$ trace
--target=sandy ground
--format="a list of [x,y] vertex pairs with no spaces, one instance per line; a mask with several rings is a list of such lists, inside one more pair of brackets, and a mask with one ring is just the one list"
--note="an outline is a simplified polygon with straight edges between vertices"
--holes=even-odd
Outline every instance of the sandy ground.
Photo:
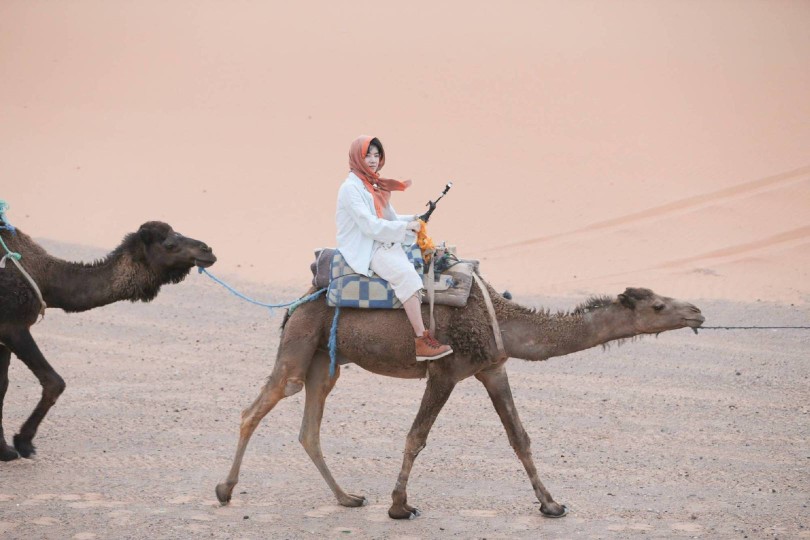
[[[370,506],[349,510],[338,505],[296,439],[303,407],[302,394],[286,399],[268,416],[253,436],[231,506],[219,507],[212,490],[230,468],[241,410],[251,402],[273,365],[281,316],[241,302],[204,276],[192,275],[182,285],[167,287],[152,304],[118,304],[72,316],[54,310],[33,330],[42,348],[67,381],[69,387],[40,429],[36,459],[5,463],[0,470],[0,535],[5,538],[560,538],[810,538],[810,466],[810,366],[807,362],[810,339],[803,331],[677,331],[603,350],[599,348],[536,364],[512,359],[509,366],[516,403],[531,438],[541,477],[556,499],[570,506],[571,514],[561,521],[541,518],[530,485],[481,386],[471,379],[459,385],[442,412],[410,478],[409,499],[424,512],[416,521],[395,522],[386,515],[406,433],[417,410],[424,382],[379,378],[355,367],[345,369],[327,404],[322,434],[326,459],[344,489],[368,496]],[[810,317],[807,306],[696,300],[712,325],[768,324],[805,325]],[[38,384],[20,362],[13,362],[5,412],[5,424],[11,432],[24,420],[38,397]],[[236,281],[245,292],[273,303],[293,296],[296,291]],[[568,298],[520,298],[523,304],[563,308],[575,303]]]
[[[392,200],[401,213],[417,212],[451,180],[456,183],[429,224],[434,240],[456,245],[462,257],[481,259],[484,276],[526,304],[568,308],[590,294],[616,294],[634,285],[699,304],[711,325],[810,325],[810,3],[803,1],[600,2],[420,0],[349,7],[345,2],[5,0],[0,3],[0,198],[11,204],[10,221],[64,257],[91,261],[147,220],[159,219],[211,245],[220,259],[212,271],[265,300],[288,300],[303,292],[314,248],[334,244],[334,202],[351,140],[363,132],[379,136],[387,147],[385,175],[415,182]],[[512,384],[544,483],[572,512],[565,520],[545,520],[482,388],[472,380],[457,387],[414,469],[408,493],[425,514],[411,523],[392,522],[385,516],[407,433],[425,383],[377,378],[356,368],[346,369],[328,404],[322,437],[327,460],[345,489],[367,495],[368,508],[339,508],[297,441],[301,395],[282,402],[254,436],[231,507],[219,508],[212,491],[231,463],[240,411],[251,402],[273,365],[281,317],[237,301],[212,282],[195,274],[148,305],[115,305],[73,316],[53,311],[33,330],[41,348],[67,381],[67,391],[39,430],[37,458],[0,465],[0,538],[624,538],[628,537],[807,538],[810,497],[809,352],[807,331],[680,331],[610,349],[588,351],[535,366],[511,361]],[[8,434],[30,413],[39,392],[34,378],[15,359],[4,414]]]

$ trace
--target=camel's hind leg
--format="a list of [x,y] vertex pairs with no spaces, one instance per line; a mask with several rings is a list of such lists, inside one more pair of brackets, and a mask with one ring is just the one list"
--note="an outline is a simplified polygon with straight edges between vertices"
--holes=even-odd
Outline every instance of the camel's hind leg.
[[528,474],[536,495],[541,504],[540,510],[542,514],[548,517],[563,517],[567,512],[567,508],[555,502],[540,480],[531,455],[530,439],[523,426],[516,411],[505,367],[501,365],[494,369],[478,373],[476,377],[483,383],[506,430],[509,441]]
[[337,367],[334,378],[329,376],[329,355],[325,352],[319,351],[315,354],[306,378],[306,397],[304,414],[299,435],[299,440],[310,457],[342,506],[357,507],[367,504],[366,497],[345,493],[335,481],[324,460],[320,444],[320,430],[326,398],[335,385],[340,373],[341,368]]
[[419,410],[412,426],[407,436],[402,466],[395,488],[392,494],[392,504],[388,513],[392,519],[413,519],[419,515],[419,510],[407,504],[407,484],[410,472],[417,456],[426,445],[427,436],[440,411],[448,399],[455,386],[455,381],[441,376],[439,369],[431,370],[433,366],[429,366],[430,373]]

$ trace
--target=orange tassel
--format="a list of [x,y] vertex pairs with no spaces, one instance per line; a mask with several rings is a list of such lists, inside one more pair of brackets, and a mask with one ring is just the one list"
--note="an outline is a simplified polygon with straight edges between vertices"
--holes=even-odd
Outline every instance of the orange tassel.
[[420,219],[419,221],[421,226],[419,231],[417,234],[417,242],[422,252],[425,263],[429,263],[435,248],[434,242],[427,234],[427,227],[425,222]]

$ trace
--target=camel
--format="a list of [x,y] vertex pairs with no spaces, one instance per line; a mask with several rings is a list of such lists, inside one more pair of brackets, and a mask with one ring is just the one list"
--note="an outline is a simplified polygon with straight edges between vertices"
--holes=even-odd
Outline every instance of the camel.
[[[90,264],[68,262],[53,257],[21,231],[0,230],[2,237],[9,249],[22,255],[21,264],[38,286],[48,308],[60,308],[67,312],[79,312],[123,300],[148,302],[155,298],[163,285],[182,281],[194,266],[209,267],[217,260],[211,249],[203,242],[178,234],[166,223],[152,221],[143,224],[137,232],[126,235],[122,243],[104,258]],[[10,263],[0,270],[0,462],[30,457],[36,452],[32,441],[43,419],[65,389],[65,382],[41,353],[30,332],[30,328],[38,318],[42,305],[32,286],[15,266]],[[13,448],[5,442],[2,424],[2,406],[8,386],[8,373],[12,352],[36,375],[43,389],[40,401],[13,439]]]
[[[373,373],[398,378],[428,378],[419,410],[406,438],[403,460],[388,513],[392,519],[412,519],[421,513],[408,503],[406,487],[415,458],[425,446],[429,431],[456,384],[473,375],[484,385],[505,428],[510,443],[527,472],[544,517],[563,517],[568,508],[556,502],[541,482],[531,455],[530,440],[519,418],[514,404],[505,366],[509,357],[527,360],[542,360],[641,335],[688,327],[696,331],[705,320],[699,309],[691,304],[658,295],[648,289],[630,287],[616,297],[593,297],[570,312],[553,314],[524,307],[501,296],[482,280],[492,300],[502,335],[506,356],[499,354],[481,288],[474,285],[466,308],[435,306],[437,336],[442,342],[451,344],[455,353],[440,360],[427,363],[415,361],[412,331],[402,310],[341,309],[336,340],[337,364],[353,363]],[[365,497],[345,492],[336,482],[325,463],[320,444],[320,428],[326,399],[339,377],[339,364],[330,378],[328,344],[334,310],[322,298],[302,305],[285,318],[276,361],[271,374],[253,403],[242,412],[239,438],[235,457],[226,480],[215,487],[216,497],[225,506],[231,499],[249,439],[263,417],[281,400],[306,388],[305,407],[298,439],[341,505],[351,508],[367,504]]]

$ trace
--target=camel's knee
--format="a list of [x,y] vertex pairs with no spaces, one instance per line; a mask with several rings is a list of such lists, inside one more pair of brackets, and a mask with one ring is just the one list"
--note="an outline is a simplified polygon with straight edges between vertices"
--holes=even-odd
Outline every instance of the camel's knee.
[[256,428],[259,423],[278,402],[278,401],[284,397],[277,385],[273,380],[267,384],[253,404],[241,412],[241,431],[243,435],[249,435]]
[[319,442],[317,441],[311,436],[300,433],[299,436],[299,442],[302,446],[307,454],[311,457],[316,456],[322,456],[322,454]]
[[245,438],[249,438],[255,430],[259,423],[261,418],[251,413],[251,409],[247,409],[242,412],[242,417],[240,427],[240,437]]
[[241,423],[242,427],[251,424],[257,424],[266,413],[268,411],[272,408],[272,405],[268,404],[269,399],[265,396],[262,396],[241,412]]
[[66,388],[66,383],[58,374],[54,374],[43,381],[42,385],[43,387],[43,391],[42,395],[44,399],[53,403],[57,400],[59,396],[63,393]]
[[254,403],[254,405],[243,410],[241,414],[240,432],[243,436],[246,434],[248,435],[254,431],[265,414],[264,412],[264,408],[260,409],[258,405],[262,403]]

